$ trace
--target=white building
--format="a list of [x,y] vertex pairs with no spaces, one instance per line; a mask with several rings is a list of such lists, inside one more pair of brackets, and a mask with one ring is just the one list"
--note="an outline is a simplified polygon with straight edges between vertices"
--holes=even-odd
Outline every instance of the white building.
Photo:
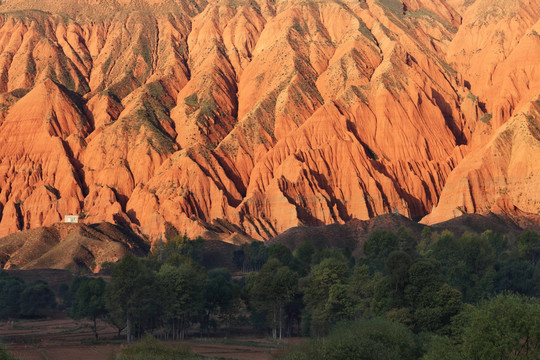
[[79,221],[79,215],[65,215],[64,220],[65,223],[78,223]]

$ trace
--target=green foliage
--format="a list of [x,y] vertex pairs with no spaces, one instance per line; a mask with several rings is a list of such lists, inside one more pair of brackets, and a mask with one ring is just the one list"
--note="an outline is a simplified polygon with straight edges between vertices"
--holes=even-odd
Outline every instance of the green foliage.
[[96,340],[98,339],[97,324],[97,319],[104,318],[108,313],[105,306],[105,292],[106,282],[101,278],[83,278],[83,280],[78,284],[70,314],[73,318],[87,318],[93,321],[93,325],[92,329]]
[[463,332],[463,351],[467,359],[493,360],[498,359],[538,359],[540,355],[540,300],[527,298],[516,295],[499,295],[490,301],[482,304],[470,313],[470,320]]
[[491,113],[487,113],[483,115],[482,115],[480,119],[483,123],[489,124],[489,123],[492,118],[492,114]]
[[246,290],[249,295],[250,301],[256,309],[267,313],[269,318],[269,322],[271,326],[274,339],[278,337],[278,329],[280,339],[282,336],[282,325],[283,311],[286,304],[292,300],[298,291],[298,277],[296,273],[290,270],[287,266],[283,266],[277,259],[272,258],[264,265],[258,274],[250,274],[246,281]]
[[475,95],[469,91],[467,95],[467,98],[471,100],[473,102],[479,101],[478,100],[478,96]]
[[404,13],[403,4],[398,0],[379,0],[379,3],[385,8],[398,17],[402,17]]
[[268,259],[268,248],[262,242],[258,241],[254,241],[250,244],[244,244],[239,251],[235,252],[234,257],[235,264],[245,272],[252,271],[257,271],[261,269]]
[[536,294],[534,276],[535,266],[526,261],[508,259],[497,264],[496,271],[494,278],[493,289],[494,293],[511,292],[528,295],[530,296]]
[[384,269],[384,262],[386,258],[391,252],[399,249],[399,242],[397,237],[394,233],[385,231],[374,231],[367,240],[364,245],[364,252],[370,264],[371,268],[381,271]]
[[403,292],[405,286],[409,279],[409,268],[413,261],[411,257],[404,251],[395,251],[390,253],[385,262],[385,267],[386,271],[390,278],[391,284],[395,286],[396,292]]
[[126,326],[126,332],[128,343],[135,336],[139,336],[147,329],[155,325],[155,321],[159,314],[159,299],[155,296],[161,292],[156,289],[157,282],[155,274],[140,260],[128,254],[114,267],[110,283],[107,287],[105,295],[106,307],[110,314],[111,321],[119,330]]
[[47,192],[48,191],[55,196],[56,199],[59,199],[60,197],[59,191],[55,188],[52,186],[47,184],[43,186],[46,188]]
[[339,360],[343,359],[352,360],[369,360],[373,359],[398,360],[418,359],[419,351],[414,334],[402,325],[378,318],[373,319],[339,323],[324,341],[314,340],[294,348],[282,358],[289,360],[306,359],[304,360],[316,359]]
[[304,276],[308,274],[312,263],[312,259],[315,249],[310,241],[304,243],[294,251],[294,255],[298,262],[299,270],[300,275]]
[[[304,290],[304,300],[307,309],[311,315],[311,331],[312,335],[325,335],[331,324],[335,319],[331,311],[333,307],[327,307],[329,296],[333,285],[345,284],[349,276],[349,266],[346,260],[333,257],[325,259],[319,264],[313,266],[311,273],[307,280]],[[334,291],[340,291],[335,289]]]
[[199,106],[197,93],[194,93],[184,98],[184,103],[188,106],[195,108],[198,108]]
[[536,264],[540,258],[540,234],[534,231],[530,230],[519,235],[517,239],[517,246],[519,253],[520,257],[527,261],[530,261],[532,264]]
[[284,265],[289,267],[294,266],[294,258],[291,250],[282,244],[276,244],[268,247],[268,255],[269,259],[274,258],[280,261]]
[[422,360],[462,360],[463,356],[460,352],[459,347],[455,344],[453,340],[448,337],[444,336],[439,336],[435,335],[430,338],[427,346],[427,350],[426,354],[422,358]]
[[226,317],[233,309],[233,303],[235,296],[235,290],[231,281],[231,275],[226,269],[215,269],[208,272],[208,273],[204,295],[204,315],[200,321],[202,328],[208,331],[211,324],[213,324],[216,328],[216,322],[213,317],[221,316]]
[[48,311],[53,310],[56,306],[56,302],[54,294],[47,284],[41,281],[38,281],[26,287],[21,293],[19,303],[21,315],[25,317],[37,317],[44,316]]
[[205,242],[200,236],[193,240],[189,239],[186,235],[176,235],[165,243],[161,243],[157,246],[153,248],[150,257],[152,260],[166,261],[175,255],[180,255],[191,259],[202,264]]
[[7,275],[5,272],[0,272],[0,319],[17,318],[20,314],[20,305],[19,301],[22,293],[27,285],[19,278]]
[[354,271],[349,281],[349,294],[355,305],[355,316],[359,317],[368,318],[373,317],[374,313],[374,296],[376,279],[370,274],[369,267],[365,265],[357,265],[354,269]]
[[205,287],[206,273],[204,268],[192,260],[189,259],[176,266],[168,263],[163,264],[158,273],[158,282],[161,296],[160,300],[163,310],[163,319],[165,323],[168,323],[173,339],[183,339],[186,331],[191,322],[197,320],[204,308],[204,302],[203,293],[200,289]]

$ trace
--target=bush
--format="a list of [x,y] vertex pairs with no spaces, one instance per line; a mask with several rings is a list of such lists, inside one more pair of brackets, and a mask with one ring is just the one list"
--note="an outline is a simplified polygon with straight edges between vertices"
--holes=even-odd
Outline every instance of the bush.
[[20,295],[20,311],[22,316],[29,317],[37,317],[44,316],[46,312],[55,308],[56,306],[55,295],[46,283],[39,281],[27,287]]
[[394,359],[398,360],[417,359],[420,353],[414,334],[401,324],[394,323],[378,318],[367,320],[341,322],[335,327],[324,341],[320,339],[310,341],[292,349],[284,358],[288,360],[319,359],[338,360],[343,359],[356,360],[386,359],[390,360]]

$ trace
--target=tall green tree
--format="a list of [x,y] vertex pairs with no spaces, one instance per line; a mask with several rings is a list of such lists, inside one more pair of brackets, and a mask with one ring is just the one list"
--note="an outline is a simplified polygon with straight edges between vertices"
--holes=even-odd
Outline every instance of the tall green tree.
[[204,316],[201,321],[201,327],[208,331],[211,323],[214,322],[213,316],[224,315],[230,310],[234,298],[233,287],[230,273],[225,269],[214,269],[208,272],[204,296]]
[[540,300],[516,295],[499,295],[488,302],[483,303],[473,310],[469,316],[469,321],[463,332],[463,352],[467,359],[482,360],[517,359],[524,359],[531,360],[540,358]]
[[415,330],[418,332],[424,331],[439,332],[445,332],[447,327],[450,323],[450,319],[461,311],[462,307],[462,294],[457,290],[445,283],[440,272],[440,263],[431,259],[420,259],[411,266],[409,272],[409,283],[405,290],[406,299],[412,310]]
[[160,287],[161,297],[161,301],[163,308],[163,319],[170,327],[173,339],[184,339],[185,333],[191,322],[199,318],[204,308],[204,292],[206,280],[206,272],[204,268],[191,259],[187,258],[181,264],[175,265],[168,263],[163,264],[158,275],[158,282]]
[[125,324],[126,332],[126,336],[128,343],[134,339],[134,335],[142,335],[146,329],[152,326],[158,314],[159,300],[158,296],[160,293],[156,287],[156,277],[154,273],[144,265],[143,261],[131,255],[127,255],[114,267],[110,283],[107,287],[105,295],[106,307],[109,312],[114,324],[119,327]]
[[309,273],[312,262],[312,258],[315,251],[315,249],[310,241],[305,242],[294,251],[294,255],[299,265],[299,273],[302,277]]
[[[348,261],[344,257],[340,258],[333,257],[325,259],[320,263],[312,267],[312,270],[307,279],[304,290],[304,300],[306,307],[310,314],[311,328],[312,335],[325,335],[334,319],[331,313],[328,312],[333,308],[326,306],[333,286],[339,284],[345,284],[348,279],[350,270]],[[334,295],[341,291],[341,289],[335,288]]]
[[520,257],[534,264],[536,264],[540,258],[540,234],[532,230],[528,230],[519,235],[516,241]]
[[250,299],[256,308],[267,311],[270,315],[270,321],[273,338],[282,338],[283,326],[283,314],[285,305],[293,299],[298,290],[298,277],[296,273],[291,270],[286,266],[283,266],[279,260],[272,258],[264,265],[258,274],[253,274],[247,278],[246,286]]
[[377,231],[372,232],[368,239],[364,244],[364,253],[368,261],[371,268],[375,270],[382,271],[384,270],[384,264],[385,260],[390,253],[399,249],[399,239],[394,233],[386,231],[381,231],[377,230]]
[[96,341],[98,338],[97,319],[105,318],[108,313],[105,304],[105,294],[106,282],[101,278],[86,278],[78,287],[70,313],[73,318],[89,318],[93,323],[92,328]]

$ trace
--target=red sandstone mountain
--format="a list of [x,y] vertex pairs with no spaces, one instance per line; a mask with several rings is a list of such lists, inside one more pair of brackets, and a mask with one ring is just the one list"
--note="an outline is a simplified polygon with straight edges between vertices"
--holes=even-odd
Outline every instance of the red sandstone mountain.
[[464,213],[500,212],[514,217],[539,214],[540,118],[540,0],[377,0],[313,1],[49,0],[4,0],[0,6],[0,142],[0,236],[57,222],[67,214],[81,214],[88,223],[104,221],[128,223],[138,232],[154,237],[170,227],[191,236],[212,232],[216,238],[233,240],[246,234],[263,240],[299,224],[318,225],[364,219],[396,211],[429,224],[444,221]]

